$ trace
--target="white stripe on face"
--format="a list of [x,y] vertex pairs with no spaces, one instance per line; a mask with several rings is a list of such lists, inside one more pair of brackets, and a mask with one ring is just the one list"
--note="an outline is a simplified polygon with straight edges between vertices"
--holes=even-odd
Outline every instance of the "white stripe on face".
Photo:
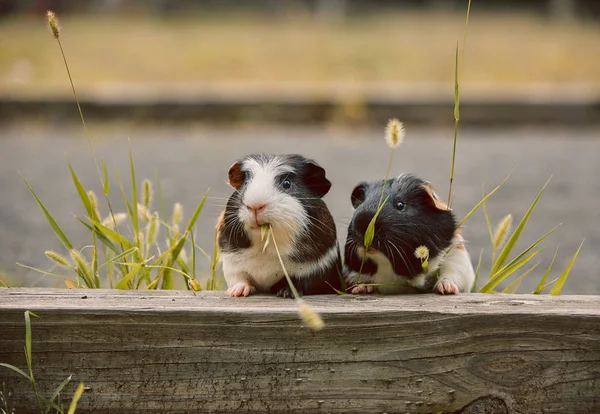
[[[274,156],[276,157],[258,159],[250,158],[243,161],[242,167],[249,175],[249,181],[243,192],[242,203],[238,213],[240,221],[243,223],[253,242],[256,224],[252,213],[248,210],[247,206],[265,206],[259,214],[262,222],[271,224],[278,243],[285,245],[291,250],[293,241],[306,229],[308,222],[307,213],[299,200],[288,194],[277,183],[277,177],[282,174],[295,172],[295,168],[285,164],[285,157]],[[260,237],[260,231],[257,236]]]

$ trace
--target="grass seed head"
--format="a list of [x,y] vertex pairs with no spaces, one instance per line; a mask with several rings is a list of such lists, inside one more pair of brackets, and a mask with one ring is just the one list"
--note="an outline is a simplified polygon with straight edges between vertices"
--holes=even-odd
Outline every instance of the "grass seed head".
[[159,216],[157,212],[155,212],[152,216],[152,217],[148,225],[147,236],[147,241],[148,245],[150,245],[154,244],[156,240],[158,235],[159,225]]
[[81,253],[77,250],[74,249],[70,251],[70,253],[71,257],[75,263],[77,267],[77,269],[87,275],[90,275],[91,273],[90,267],[87,261]]
[[153,191],[151,183],[147,178],[143,182],[142,202],[143,206],[147,209],[149,209],[151,205],[152,201]]
[[112,228],[114,228],[127,219],[127,214],[123,213],[118,213],[114,215],[114,221],[112,215],[107,216],[102,222],[101,224],[105,227]]
[[55,262],[60,265],[66,268],[72,268],[72,267],[68,260],[63,256],[53,251],[46,251],[45,253],[46,257],[47,257]]
[[177,225],[182,222],[181,221],[183,217],[183,208],[181,204],[182,203],[177,202],[176,204],[175,202],[173,209],[172,222],[173,226]]
[[311,329],[316,331],[320,330],[324,327],[324,323],[322,319],[319,314],[312,309],[304,300],[298,298],[297,300],[299,307],[299,314],[302,319],[307,326]]
[[510,230],[512,223],[512,216],[513,215],[509,214],[503,218],[503,219],[498,225],[494,234],[493,249],[497,249],[503,244],[507,237],[510,232]]
[[385,135],[385,139],[389,147],[393,149],[399,146],[402,142],[404,138],[405,134],[404,126],[402,122],[395,118],[388,120],[386,128]]
[[48,10],[46,14],[48,26],[52,32],[53,36],[57,39],[59,39],[60,35],[60,26],[58,20],[58,19],[55,13],[49,10]]
[[141,219],[146,222],[148,222],[150,221],[152,216],[151,215],[148,209],[143,205],[138,203],[137,206],[138,214]]
[[90,190],[87,194],[89,199],[92,210],[93,211],[94,211],[98,218],[98,220],[100,216],[98,208],[98,201],[97,197],[94,192]]

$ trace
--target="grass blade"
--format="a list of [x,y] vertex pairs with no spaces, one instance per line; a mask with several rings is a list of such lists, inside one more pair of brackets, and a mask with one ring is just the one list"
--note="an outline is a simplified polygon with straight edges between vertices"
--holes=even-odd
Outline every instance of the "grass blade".
[[125,257],[126,256],[131,254],[135,252],[135,251],[139,249],[137,247],[133,247],[108,260],[99,267],[102,267],[109,264],[109,263],[113,263]]
[[[117,243],[121,244],[126,249],[130,249],[135,246],[126,238],[115,231],[105,226],[93,219],[88,217],[88,220],[94,225],[94,229],[97,234],[99,233],[103,235]],[[118,251],[114,253],[121,253]]]
[[544,185],[532,203],[524,216],[509,238],[492,266],[490,274],[495,274],[505,263],[516,244],[528,221],[537,203],[550,181],[550,178]]
[[95,234],[93,234],[94,242],[94,246],[92,252],[92,262],[91,267],[92,275],[92,279],[94,282],[96,288],[100,288],[100,281],[98,271],[99,267],[97,249],[96,243],[96,238]]
[[80,198],[88,215],[96,220],[99,220],[99,217],[96,217],[96,213],[92,206],[88,195],[85,189],[81,183],[70,163],[67,159],[68,166],[71,173],[72,179],[77,191]]
[[56,221],[38,197],[33,189],[23,176],[21,174],[21,177],[32,194],[42,211],[46,219],[53,231],[56,236],[60,240],[67,250],[71,251],[73,249],[73,245],[69,240]]
[[192,228],[195,224],[198,217],[203,208],[205,202],[207,198],[210,188],[205,191],[205,192],[200,202],[187,225],[186,232],[190,232]]
[[135,172],[135,168],[132,153],[131,146],[131,142],[129,142],[129,155],[131,176],[132,188],[132,201],[131,205],[133,210],[132,211],[132,223],[134,234],[135,235],[134,240],[138,240],[139,228],[139,216],[137,212],[137,205],[138,201],[137,194],[137,189]]
[[31,380],[30,378],[25,372],[18,368],[12,365],[4,363],[0,363],[0,367],[4,367],[8,369],[12,370],[16,372],[25,378],[30,381]]
[[103,173],[103,192],[105,196],[108,196],[110,189],[109,179],[106,165],[103,159],[102,158],[101,162]]
[[192,231],[190,235],[191,243],[191,275],[194,280],[196,277],[196,259],[195,238],[195,231]]
[[[489,216],[487,208],[487,204],[484,202],[482,205],[487,226],[490,238],[490,239],[492,246],[494,242],[494,238],[493,231],[491,221]],[[485,196],[485,192],[483,186],[482,187],[482,198],[486,197]],[[493,263],[494,259],[492,259]]]
[[[32,354],[31,356],[32,351],[31,328],[31,323],[30,316],[38,317],[37,315],[29,311],[25,311],[24,316],[25,316],[26,336],[25,346],[27,359],[30,361],[32,360]],[[32,371],[32,367],[33,366],[29,365],[30,374]],[[33,377],[33,375],[30,376]]]
[[[552,229],[545,234],[533,243],[527,248],[518,255],[501,269],[497,272],[502,272],[509,269],[523,257],[536,247],[546,238],[556,230],[560,226],[556,226],[556,227]],[[495,274],[491,274],[492,277]]]
[[514,171],[513,169],[508,175],[501,183],[484,197],[479,202],[461,221],[458,225],[457,228],[461,227],[472,214],[482,205],[498,190],[506,183]]
[[216,280],[216,273],[219,261],[219,256],[218,235],[218,231],[216,228],[215,230],[213,242],[213,254],[211,262],[211,273],[210,286],[210,290],[215,290]]
[[[368,249],[371,245],[374,237],[375,223],[383,207],[387,202],[390,196],[389,194],[385,199],[379,206],[374,216],[371,220],[365,232],[364,239],[364,246]],[[384,185],[385,187],[385,182]]]
[[122,250],[120,249],[101,232],[100,229],[95,228],[84,222],[84,221],[77,217],[77,220],[85,226],[93,233],[98,237],[103,244],[115,253],[117,254],[121,253]]
[[541,251],[538,250],[522,258],[509,268],[506,268],[497,273],[480,289],[480,293],[491,293],[496,287],[499,284],[511,274],[516,271],[527,263]]
[[[63,381],[56,389],[53,393],[48,402],[48,404],[50,404],[54,402],[66,385],[71,381],[72,377],[72,375],[71,375]],[[51,407],[46,408],[46,413],[49,413]]]
[[582,242],[574,255],[566,268],[563,272],[558,278],[550,290],[549,294],[552,295],[560,295],[560,294],[565,283],[576,260],[585,240]]
[[21,267],[41,273],[47,275],[62,278],[60,279],[65,279],[70,280],[73,282],[75,282],[71,279],[66,278],[64,275],[48,271],[22,264],[18,262],[16,262],[17,265]]
[[473,286],[471,292],[476,292],[477,290],[477,285],[479,278],[480,271],[482,262],[482,260],[484,249],[481,249],[480,255],[478,261],[478,262],[475,273],[475,278]]
[[[132,221],[134,220],[133,216],[138,214],[137,211],[137,206],[136,208],[134,212],[126,194],[119,175],[118,170],[115,169],[115,177],[121,193],[127,212],[129,216]],[[136,203],[135,206],[136,206],[138,205]]]
[[79,400],[84,390],[84,383],[82,382],[81,381],[77,388],[74,395],[69,407],[68,412],[67,414],[74,414]]
[[129,287],[129,282],[133,280],[139,271],[141,266],[141,264],[137,263],[128,263],[125,265],[131,266],[131,270],[115,285],[115,289],[123,290],[127,290]]
[[526,271],[507,286],[503,291],[503,293],[508,293],[512,291],[513,291],[514,294],[514,289],[518,288],[520,284],[521,280],[534,270],[539,264],[539,262],[538,262]]
[[550,264],[539,283],[535,290],[531,293],[534,294],[540,294],[543,290],[546,281],[550,273],[554,263],[556,257],[558,252],[558,246],[555,251],[555,253]]

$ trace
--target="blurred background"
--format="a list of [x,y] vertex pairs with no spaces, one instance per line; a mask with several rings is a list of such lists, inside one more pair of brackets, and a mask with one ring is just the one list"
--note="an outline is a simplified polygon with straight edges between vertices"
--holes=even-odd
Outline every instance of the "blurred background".
[[[18,174],[22,172],[69,236],[81,247],[92,242],[74,216],[84,214],[66,164],[66,155],[87,187],[102,192],[58,47],[44,22],[47,9],[57,12],[62,29],[61,39],[96,151],[126,182],[129,142],[133,150],[139,179],[160,177],[166,203],[182,202],[188,217],[208,187],[211,195],[198,223],[198,244],[210,252],[215,221],[231,190],[225,185],[227,170],[235,159],[251,152],[296,152],[311,156],[326,168],[334,186],[325,198],[335,217],[341,241],[352,213],[349,197],[353,187],[360,180],[382,178],[389,154],[382,135],[387,119],[395,116],[406,123],[407,141],[397,150],[392,175],[410,170],[433,182],[441,194],[447,194],[452,148],[455,51],[458,44],[462,49],[467,0],[257,0],[242,2],[230,0],[18,0],[0,0],[0,278],[11,286],[63,286],[62,281],[24,269],[16,263],[51,269],[43,251],[62,249]],[[454,211],[461,218],[481,199],[482,189],[490,190],[516,168],[510,180],[487,204],[493,226],[510,212],[519,221],[547,179],[553,177],[518,245],[523,249],[555,225],[563,224],[544,244],[537,268],[522,281],[520,292],[531,292],[559,247],[550,280],[561,273],[585,237],[585,243],[563,293],[600,294],[598,243],[600,193],[598,156],[600,132],[600,2],[593,0],[473,0],[461,73],[461,119],[456,166]],[[474,266],[483,248],[482,279],[488,277],[491,252],[487,226],[482,210],[468,221],[465,231]],[[117,189],[111,193],[117,208],[122,208]]]

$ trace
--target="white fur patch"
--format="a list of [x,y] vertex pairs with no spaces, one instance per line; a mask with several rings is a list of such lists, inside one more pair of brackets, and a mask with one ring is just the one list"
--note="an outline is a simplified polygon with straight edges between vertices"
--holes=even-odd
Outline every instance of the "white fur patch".
[[[378,268],[376,275],[361,275],[359,282],[363,283],[382,284],[375,287],[383,294],[413,293],[415,288],[423,288],[431,277],[435,277],[434,273],[439,269],[440,273],[438,283],[443,280],[448,280],[456,284],[460,292],[470,292],[474,281],[474,271],[468,254],[465,249],[457,249],[457,245],[464,242],[462,236],[456,235],[453,240],[453,246],[448,253],[442,253],[429,261],[428,274],[422,273],[411,279],[398,275],[394,271],[390,262],[386,256],[379,252],[367,256],[377,264]],[[353,272],[347,277],[351,283],[356,283],[358,278],[357,272]],[[363,259],[364,250],[360,247],[357,251],[358,258]]]
[[[285,277],[272,241],[263,254],[263,243],[255,244],[250,248],[233,253],[222,253],[223,271],[227,286],[232,286],[237,283],[246,281],[256,287],[259,292],[267,292],[278,281]],[[315,261],[299,263],[290,260],[282,254],[282,258],[288,274],[297,278],[308,277],[319,271],[329,267],[337,260],[338,254],[337,246],[333,246],[322,257]]]

